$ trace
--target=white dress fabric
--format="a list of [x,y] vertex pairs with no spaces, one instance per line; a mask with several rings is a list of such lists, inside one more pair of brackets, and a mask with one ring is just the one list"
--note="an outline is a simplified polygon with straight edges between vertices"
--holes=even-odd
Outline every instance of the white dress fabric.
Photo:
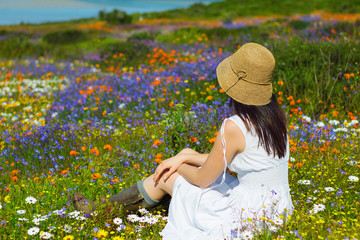
[[[289,144],[288,142],[285,157],[280,159],[267,154],[264,148],[259,145],[259,138],[251,131],[247,131],[243,122],[239,116],[235,115],[223,121],[220,133],[225,156],[226,143],[223,135],[225,122],[230,119],[240,128],[244,135],[246,145],[244,151],[234,156],[229,166],[225,165],[224,172],[212,185],[203,189],[189,183],[180,175],[174,183],[172,199],[169,208],[168,222],[162,232],[163,240],[193,240],[232,239],[240,236],[245,233],[252,233],[266,228],[273,231],[283,223],[287,214],[291,214],[293,207],[289,190],[288,177]],[[226,171],[226,166],[230,170],[237,173],[237,179]]]

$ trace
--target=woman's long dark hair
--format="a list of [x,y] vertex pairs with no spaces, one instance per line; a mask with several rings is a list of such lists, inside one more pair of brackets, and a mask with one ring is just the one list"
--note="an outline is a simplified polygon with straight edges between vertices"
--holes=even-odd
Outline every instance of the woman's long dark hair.
[[236,101],[231,98],[229,103],[229,107],[233,110],[234,114],[237,114],[243,121],[247,130],[251,132],[251,127],[252,125],[256,133],[259,137],[259,145],[263,146],[269,155],[277,156],[280,158],[284,157],[286,152],[287,138],[287,123],[285,114],[283,110],[279,104],[275,95],[273,93],[270,103],[266,105],[262,106],[247,105],[240,103]]

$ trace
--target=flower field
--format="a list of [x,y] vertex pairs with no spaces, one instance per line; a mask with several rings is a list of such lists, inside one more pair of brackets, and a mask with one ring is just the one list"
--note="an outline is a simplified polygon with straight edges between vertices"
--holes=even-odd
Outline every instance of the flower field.
[[[141,209],[137,215],[123,215],[121,207],[112,209],[103,206],[90,217],[74,210],[70,199],[76,191],[96,200],[103,194],[110,196],[132,185],[152,172],[161,161],[175,154],[185,147],[190,147],[200,152],[208,152],[211,148],[222,120],[231,115],[227,105],[228,98],[217,84],[215,69],[218,63],[245,42],[254,41],[264,44],[274,53],[277,63],[273,78],[274,92],[287,114],[291,152],[289,163],[289,180],[295,211],[284,227],[250,236],[260,239],[359,239],[360,217],[360,135],[359,118],[360,90],[359,61],[360,18],[356,15],[319,15],[242,19],[225,24],[200,22],[192,27],[181,28],[175,24],[174,32],[151,36],[138,34],[128,41],[132,49],[108,49],[103,53],[101,48],[118,34],[106,28],[106,38],[96,34],[91,40],[91,45],[77,45],[88,49],[84,55],[59,59],[54,52],[45,56],[34,55],[17,58],[1,58],[0,66],[0,235],[8,239],[158,239],[167,219],[166,205],[150,211]],[[160,22],[150,21],[144,26],[149,29]],[[233,239],[247,238],[242,235],[234,235]],[[162,19],[161,25],[168,24]]]

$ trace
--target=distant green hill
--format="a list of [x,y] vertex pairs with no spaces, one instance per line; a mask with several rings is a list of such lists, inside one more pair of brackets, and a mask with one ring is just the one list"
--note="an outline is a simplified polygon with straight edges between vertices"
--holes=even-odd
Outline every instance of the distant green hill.
[[226,1],[216,2],[206,5],[202,3],[196,3],[185,9],[178,9],[161,12],[149,13],[141,14],[146,18],[179,18],[202,19],[215,19],[224,20],[233,19],[239,17],[262,15],[266,16],[276,14],[284,15],[288,16],[294,14],[307,14],[317,10],[323,10],[332,13],[360,13],[360,0],[297,0],[224,0]]

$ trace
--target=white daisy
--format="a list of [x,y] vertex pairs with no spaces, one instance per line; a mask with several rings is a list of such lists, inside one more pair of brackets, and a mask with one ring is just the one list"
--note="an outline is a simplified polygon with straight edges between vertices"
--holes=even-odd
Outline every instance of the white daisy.
[[269,227],[268,225],[268,229],[272,232],[276,232],[280,229],[278,227],[274,225],[270,225]]
[[330,120],[329,123],[330,124],[334,126],[338,125],[340,122],[337,120]]
[[310,122],[311,120],[311,118],[305,115],[303,115],[302,119],[306,122]]
[[86,217],[82,216],[78,216],[74,219],[82,221],[88,219]]
[[326,207],[324,206],[326,205],[319,203],[321,204],[316,204],[314,205],[312,210],[310,210],[310,213],[317,213],[321,211],[324,211]]
[[147,219],[147,223],[151,225],[156,224],[158,222],[158,218],[153,217],[149,217],[151,218]]
[[116,228],[116,231],[120,232],[127,227],[124,226],[126,225],[120,225],[120,226]]
[[40,234],[40,238],[43,239],[49,239],[53,237],[53,234],[52,234],[48,232],[43,232],[41,233]]
[[25,218],[21,218],[17,219],[20,221],[24,221],[28,222],[29,220]]
[[25,199],[26,203],[31,204],[35,204],[37,201],[37,199],[31,196],[30,196]]
[[71,226],[66,224],[65,226],[64,224],[63,230],[68,233],[72,232],[72,227]]
[[142,209],[139,209],[139,212],[142,214],[146,214],[150,212],[144,208],[140,208]]
[[252,239],[253,238],[253,234],[250,230],[246,230],[240,233],[242,234],[240,235],[241,239]]
[[79,211],[76,211],[68,213],[69,217],[71,218],[75,218],[80,215],[81,212]]
[[330,187],[325,187],[324,190],[328,192],[331,192],[335,190],[334,188]]
[[4,208],[3,207],[1,203],[0,204],[0,209]]
[[38,226],[39,225],[40,225],[41,218],[40,220],[40,218],[36,218],[32,220],[33,223]]
[[359,178],[355,176],[350,176],[348,177],[349,181],[354,182],[358,182],[359,180]]
[[284,221],[282,221],[284,220],[279,217],[274,217],[273,221],[274,223],[274,224],[278,225],[282,225]]
[[35,227],[28,229],[28,234],[31,235],[35,235],[39,233],[40,229],[38,227]]
[[326,125],[322,122],[318,122],[314,125],[320,128],[324,127]]
[[113,219],[114,224],[119,225],[123,222],[122,219],[117,217],[118,218]]
[[139,221],[140,218],[135,214],[131,214],[127,216],[127,219],[132,222],[136,222]]
[[60,210],[54,210],[53,213],[57,215],[61,215],[65,213],[65,210],[64,212],[61,208]]
[[304,185],[310,185],[311,183],[311,181],[309,180],[298,180],[298,183]]
[[97,216],[99,214],[97,213],[99,212],[95,211],[89,214],[92,216]]
[[26,210],[19,210],[16,212],[20,215],[24,214],[25,212],[26,214]]

